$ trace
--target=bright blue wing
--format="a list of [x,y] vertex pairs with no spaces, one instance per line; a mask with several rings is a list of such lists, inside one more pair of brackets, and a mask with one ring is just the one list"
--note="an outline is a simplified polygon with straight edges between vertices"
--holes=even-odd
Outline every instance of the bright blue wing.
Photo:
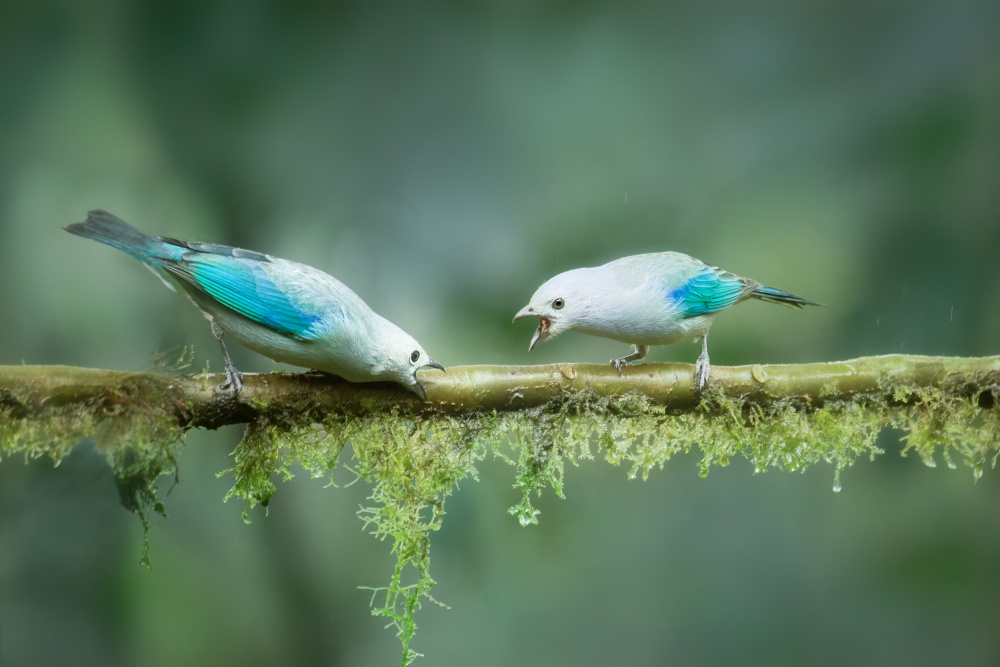
[[252,259],[198,252],[186,254],[177,267],[187,280],[224,305],[247,318],[264,325],[280,333],[302,339],[314,339],[318,334],[316,324],[322,319],[300,308],[280,289],[269,278],[263,267],[263,262]]
[[681,286],[668,292],[668,296],[679,308],[683,317],[690,317],[717,312],[734,304],[744,297],[749,286],[740,278],[730,273],[721,271],[712,267],[706,267]]

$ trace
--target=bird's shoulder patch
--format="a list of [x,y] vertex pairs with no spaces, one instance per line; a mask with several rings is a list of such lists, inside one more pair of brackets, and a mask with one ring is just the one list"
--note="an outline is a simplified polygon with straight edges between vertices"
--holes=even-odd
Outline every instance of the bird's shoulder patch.
[[667,298],[676,305],[683,317],[691,317],[718,312],[736,303],[746,296],[756,285],[731,273],[723,271],[715,267],[706,266],[680,286],[667,292]]
[[185,242],[169,237],[160,237],[163,241],[195,252],[239,259],[247,259],[258,262],[267,263],[272,262],[274,258],[265,254],[236,247],[209,243],[191,242]]

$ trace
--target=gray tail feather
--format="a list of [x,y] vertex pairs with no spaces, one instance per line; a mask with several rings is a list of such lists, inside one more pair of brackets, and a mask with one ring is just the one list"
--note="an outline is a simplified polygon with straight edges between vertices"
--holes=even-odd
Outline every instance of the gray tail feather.
[[818,303],[788,292],[774,288],[761,285],[751,292],[751,296],[767,302],[774,303],[797,309],[801,309],[808,305],[817,306],[822,305]]
[[142,261],[147,261],[160,254],[156,251],[164,244],[161,240],[138,229],[115,216],[103,210],[90,210],[85,221],[68,225],[65,230],[76,235],[103,243],[126,253]]

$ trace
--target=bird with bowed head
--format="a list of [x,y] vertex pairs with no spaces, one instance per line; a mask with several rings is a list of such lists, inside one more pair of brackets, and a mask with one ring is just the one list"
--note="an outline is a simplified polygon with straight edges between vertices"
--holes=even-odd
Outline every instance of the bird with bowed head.
[[661,252],[624,257],[598,267],[574,269],[557,275],[540,286],[529,302],[514,318],[538,317],[540,323],[531,340],[528,350],[562,332],[571,330],[632,344],[635,348],[632,354],[610,361],[620,375],[629,362],[644,359],[649,346],[670,344],[689,339],[701,338],[702,350],[695,367],[695,385],[700,390],[708,382],[710,366],[706,337],[717,313],[743,300],[754,298],[798,309],[819,304],[782,290],[764,286],[753,280],[735,275],[679,252]]
[[86,221],[69,225],[67,231],[111,246],[142,262],[171,289],[183,293],[207,318],[224,354],[227,378],[222,388],[231,388],[238,394],[242,386],[242,376],[230,359],[223,338],[226,333],[246,347],[277,361],[334,374],[352,382],[391,381],[403,385],[426,401],[426,393],[416,377],[417,369],[428,367],[444,370],[413,338],[396,325],[372,311],[366,303],[340,281],[315,268],[264,254],[222,245],[188,242],[149,235],[104,210],[89,211]]

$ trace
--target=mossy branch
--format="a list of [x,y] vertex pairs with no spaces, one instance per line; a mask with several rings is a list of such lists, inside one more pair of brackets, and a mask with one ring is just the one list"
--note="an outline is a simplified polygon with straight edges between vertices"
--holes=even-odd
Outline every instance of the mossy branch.
[[600,456],[614,465],[627,463],[629,477],[644,477],[677,454],[701,450],[700,475],[742,453],[759,473],[774,467],[794,472],[821,461],[834,466],[834,491],[840,490],[840,472],[861,457],[881,453],[875,439],[886,426],[903,432],[904,454],[912,449],[930,466],[941,456],[950,468],[962,459],[978,479],[987,465],[995,466],[1000,448],[1000,357],[962,358],[891,355],[831,363],[713,367],[710,385],[700,397],[694,390],[692,365],[641,363],[620,376],[609,365],[467,366],[420,374],[429,399],[426,403],[395,384],[352,384],[320,373],[276,373],[247,375],[239,398],[219,390],[223,375],[115,371],[58,366],[0,366],[0,459],[19,453],[31,458],[47,455],[57,462],[82,438],[93,438],[112,464],[125,506],[139,514],[146,528],[148,511],[164,512],[155,495],[157,477],[175,472],[178,451],[185,431],[247,422],[246,434],[234,453],[232,497],[243,500],[247,509],[270,502],[276,474],[287,480],[298,462],[314,477],[331,477],[347,442],[352,443],[352,472],[371,484],[371,506],[359,510],[366,530],[380,539],[391,538],[397,563],[388,587],[373,589],[373,613],[389,620],[403,644],[403,665],[418,655],[409,648],[415,629],[414,614],[435,583],[430,574],[430,534],[442,525],[445,500],[462,478],[477,475],[476,465],[490,452],[514,466],[521,500],[508,510],[525,525],[538,522],[532,499],[548,486],[563,497],[565,464]]
[[[562,364],[531,366],[456,366],[444,372],[422,371],[420,377],[429,397],[426,403],[397,385],[386,383],[353,384],[323,373],[282,373],[246,374],[243,391],[237,400],[217,389],[225,375],[119,371],[62,366],[0,366],[0,406],[19,418],[43,419],[73,405],[111,418],[128,409],[173,412],[178,428],[213,428],[271,417],[309,416],[330,412],[359,415],[382,413],[459,416],[484,411],[516,411],[539,407],[573,392],[608,398],[636,393],[669,410],[688,410],[698,405],[700,398],[693,388],[693,365],[676,363],[647,363],[629,367],[621,377],[610,365]],[[882,396],[892,400],[893,387],[939,388],[957,397],[979,396],[1000,382],[1000,356],[972,358],[887,355],[845,361],[789,365],[713,366],[710,385],[723,396],[740,400],[746,407],[793,399],[804,407],[818,407],[832,400],[848,400],[860,396]]]

